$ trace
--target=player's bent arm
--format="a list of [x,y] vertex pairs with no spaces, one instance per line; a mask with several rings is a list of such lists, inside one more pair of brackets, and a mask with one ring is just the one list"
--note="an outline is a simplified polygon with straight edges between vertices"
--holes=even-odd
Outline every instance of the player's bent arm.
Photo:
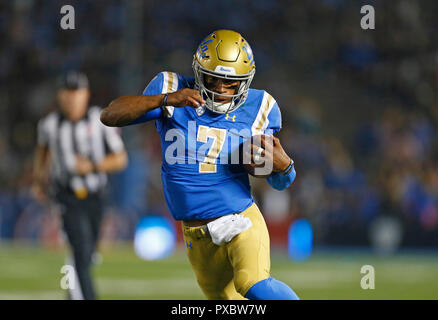
[[127,153],[123,149],[123,151],[112,153],[107,155],[101,162],[97,164],[96,168],[98,172],[112,173],[115,172],[122,170],[127,166],[128,160]]
[[[190,106],[196,108],[205,103],[198,90],[188,88],[184,88],[172,93],[167,94],[167,100],[165,104],[164,102],[166,94],[134,96],[123,96],[111,102],[109,106],[102,111],[100,121],[107,126],[118,127],[125,126],[131,124],[144,115],[153,110],[165,105],[179,107]],[[154,119],[150,117],[145,121]],[[156,113],[157,118],[161,113]]]
[[100,118],[101,122],[106,125],[112,127],[121,127],[129,124],[149,112],[161,106],[164,98],[164,93],[159,95],[128,96],[120,97],[112,101],[109,106],[102,110]]

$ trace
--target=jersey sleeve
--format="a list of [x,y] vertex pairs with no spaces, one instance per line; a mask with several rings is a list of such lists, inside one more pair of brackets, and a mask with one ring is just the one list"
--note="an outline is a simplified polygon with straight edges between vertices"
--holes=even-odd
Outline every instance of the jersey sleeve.
[[[152,79],[143,91],[141,95],[155,95],[162,94],[163,88],[163,83],[164,77],[163,73],[159,73]],[[133,125],[146,122],[152,120],[159,119],[162,115],[162,108],[156,108],[144,114],[127,125]]]
[[162,94],[163,92],[164,77],[164,73],[162,72],[158,74],[149,82],[149,83],[144,90],[142,94],[145,95],[155,95]]
[[[273,106],[270,112],[267,117],[268,125],[265,131],[265,134],[273,134],[281,130],[282,126],[282,121],[281,112],[277,102],[275,101]],[[272,130],[272,133],[268,132]]]
[[[155,76],[144,90],[142,95],[155,95],[169,93],[177,91],[179,87],[179,82],[180,80],[178,74],[171,72],[165,72],[160,73]],[[144,122],[151,120],[155,120],[166,117],[168,118],[173,117],[174,107],[170,106],[166,106],[151,110],[129,124],[129,125],[136,124]]]
[[256,117],[251,128],[252,135],[260,135],[262,134],[271,135],[281,130],[281,113],[278,105],[275,99],[268,93],[264,91],[262,96]]

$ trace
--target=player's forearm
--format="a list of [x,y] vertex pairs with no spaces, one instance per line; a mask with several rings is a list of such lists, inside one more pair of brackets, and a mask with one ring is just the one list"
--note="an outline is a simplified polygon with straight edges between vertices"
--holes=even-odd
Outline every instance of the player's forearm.
[[121,151],[121,152],[110,154],[105,157],[97,166],[97,170],[100,172],[110,173],[122,170],[126,167],[128,160],[128,159],[127,155],[125,151]]
[[148,112],[161,106],[163,102],[164,94],[159,95],[128,96],[120,97],[112,101],[109,106],[104,109],[101,114],[101,122],[107,126],[116,127],[126,126],[143,115]]
[[296,177],[296,173],[295,168],[293,162],[291,162],[290,165],[291,167],[286,168],[285,171],[281,172],[274,172],[271,176],[267,178],[268,183],[275,189],[278,190],[283,190],[287,188],[292,184]]

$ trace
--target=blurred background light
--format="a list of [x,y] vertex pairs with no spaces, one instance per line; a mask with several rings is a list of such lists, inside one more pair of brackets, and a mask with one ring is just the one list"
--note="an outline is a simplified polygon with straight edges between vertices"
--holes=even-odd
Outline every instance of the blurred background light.
[[313,246],[313,230],[311,224],[305,219],[298,219],[292,223],[289,229],[288,250],[289,255],[292,260],[297,261],[303,261],[309,258],[312,252]]
[[167,218],[161,217],[145,217],[140,220],[136,228],[134,238],[134,249],[136,253],[141,259],[148,260],[154,260],[166,258],[174,251],[176,242],[175,230],[171,222]]
[[391,254],[395,253],[398,249],[401,243],[402,239],[402,228],[400,223],[397,218],[389,217],[379,217],[373,221],[370,227],[370,242],[374,250],[379,254]]

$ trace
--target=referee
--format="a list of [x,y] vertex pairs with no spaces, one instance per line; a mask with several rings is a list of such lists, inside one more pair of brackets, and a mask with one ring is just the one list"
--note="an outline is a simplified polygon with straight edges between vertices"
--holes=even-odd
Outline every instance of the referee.
[[58,80],[57,98],[59,109],[50,113],[38,122],[37,145],[34,162],[34,176],[33,193],[40,201],[49,196],[60,205],[64,230],[72,251],[76,273],[74,290],[69,290],[70,299],[97,299],[90,273],[92,258],[96,248],[103,214],[103,191],[107,181],[107,173],[115,172],[123,169],[127,164],[127,157],[122,140],[117,130],[103,125],[100,121],[100,108],[96,106],[88,107],[90,93],[88,80],[85,74],[77,72],[69,72]]

